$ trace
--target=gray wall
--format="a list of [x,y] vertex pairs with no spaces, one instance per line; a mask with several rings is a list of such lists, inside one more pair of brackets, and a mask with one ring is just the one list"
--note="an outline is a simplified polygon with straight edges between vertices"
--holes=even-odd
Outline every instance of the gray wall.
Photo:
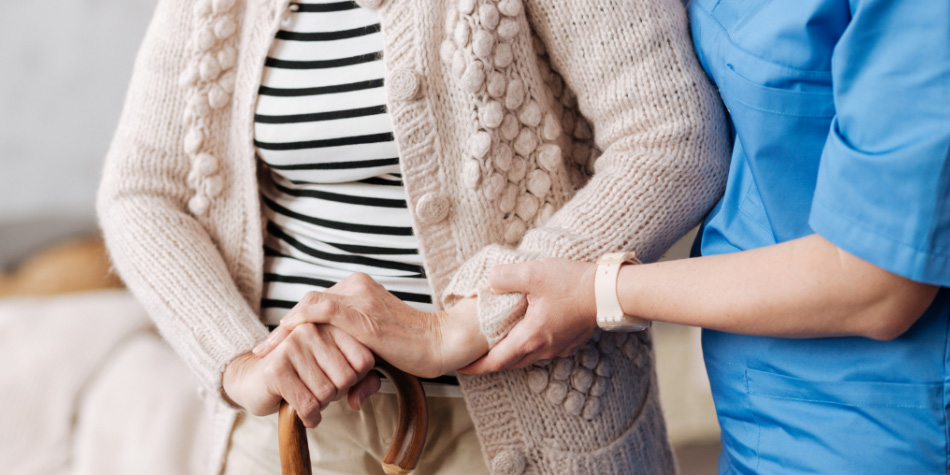
[[94,195],[103,158],[118,118],[136,52],[155,4],[155,0],[51,0],[40,4],[29,1],[0,1],[0,141],[0,224],[51,217],[91,221],[94,211]]

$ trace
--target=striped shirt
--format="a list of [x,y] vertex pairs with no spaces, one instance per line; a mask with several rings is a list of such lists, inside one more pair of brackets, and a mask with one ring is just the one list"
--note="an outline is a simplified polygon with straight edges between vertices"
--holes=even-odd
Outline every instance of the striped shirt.
[[290,14],[285,18],[266,59],[255,115],[255,148],[265,170],[260,181],[262,208],[266,224],[262,318],[266,324],[273,325],[310,290],[325,290],[355,272],[366,272],[393,294],[418,309],[432,312],[431,293],[411,225],[390,116],[385,105],[383,43],[378,12],[358,7],[353,1],[313,0],[291,4]]

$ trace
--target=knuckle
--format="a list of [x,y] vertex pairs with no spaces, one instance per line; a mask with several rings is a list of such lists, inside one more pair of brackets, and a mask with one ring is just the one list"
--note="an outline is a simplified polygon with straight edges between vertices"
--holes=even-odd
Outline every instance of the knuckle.
[[374,280],[367,274],[362,272],[353,273],[350,278],[357,284],[363,286],[367,285]]
[[314,306],[315,311],[321,314],[328,315],[332,315],[337,313],[339,309],[339,304],[335,301],[327,299],[321,301]]
[[365,349],[359,352],[355,357],[354,368],[358,374],[364,374],[370,371],[375,366],[375,362],[373,357],[371,353]]
[[330,401],[335,397],[337,392],[336,388],[332,385],[328,383],[323,383],[317,385],[314,389],[314,395],[318,400],[322,402],[326,402]]
[[275,360],[270,361],[265,365],[264,370],[266,374],[269,374],[275,377],[280,378],[284,376],[289,372],[290,368],[289,362],[284,358],[280,358]]
[[533,260],[525,263],[521,268],[521,275],[522,279],[529,282],[533,281],[539,272],[539,266],[541,265],[541,261]]
[[292,330],[291,334],[295,337],[293,340],[294,345],[300,345],[300,339],[309,339],[313,337],[316,333],[314,325],[306,324],[299,324]]
[[314,304],[320,301],[322,293],[318,291],[307,291],[304,295],[301,301],[310,304]]
[[321,406],[319,401],[311,397],[305,397],[297,404],[301,407],[295,409],[297,410],[298,414],[304,422],[308,422],[314,425],[319,422]]
[[355,385],[359,380],[357,373],[351,369],[348,369],[344,371],[341,381],[341,389],[349,388]]

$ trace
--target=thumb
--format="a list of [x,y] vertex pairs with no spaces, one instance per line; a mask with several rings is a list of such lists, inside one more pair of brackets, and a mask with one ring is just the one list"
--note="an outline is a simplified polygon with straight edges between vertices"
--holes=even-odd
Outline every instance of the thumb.
[[525,263],[498,265],[491,270],[489,277],[489,283],[491,291],[496,294],[517,293],[526,293],[530,269],[530,261]]
[[455,370],[459,373],[470,375],[476,375],[499,371],[509,368],[520,361],[532,351],[527,343],[535,332],[532,325],[526,323],[527,317],[514,326],[510,332],[501,340],[484,356],[465,367]]
[[312,291],[306,294],[280,321],[281,326],[292,328],[305,323],[328,324],[333,324],[335,318],[340,317],[345,310],[344,298],[338,295],[332,294],[328,292]]

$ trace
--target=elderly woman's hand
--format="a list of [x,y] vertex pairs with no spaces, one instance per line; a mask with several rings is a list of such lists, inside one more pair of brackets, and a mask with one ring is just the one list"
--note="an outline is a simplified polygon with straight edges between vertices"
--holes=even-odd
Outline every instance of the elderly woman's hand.
[[458,371],[467,374],[479,374],[527,366],[540,360],[572,355],[590,339],[597,329],[594,287],[595,264],[569,260],[552,258],[494,267],[490,276],[491,289],[495,293],[521,293],[527,296],[528,306],[525,316],[486,356]]
[[379,387],[378,377],[366,377],[375,364],[372,352],[341,330],[330,326],[301,325],[286,335],[281,345],[267,355],[244,354],[229,363],[222,378],[225,392],[231,400],[255,415],[262,416],[276,412],[281,399],[286,399],[299,415],[305,426],[315,428],[321,419],[320,413],[330,402],[345,396],[351,387],[360,383],[355,394],[351,393],[349,404],[356,410],[364,398],[377,391]]
[[436,377],[468,364],[488,351],[487,341],[479,330],[474,299],[463,300],[449,310],[437,312],[426,312],[418,310],[401,301],[366,274],[356,273],[324,292],[311,292],[284,317],[280,326],[269,339],[255,350],[255,354],[265,355],[274,348],[279,348],[281,341],[302,324],[327,324],[341,329],[393,365],[411,374],[423,377]]

